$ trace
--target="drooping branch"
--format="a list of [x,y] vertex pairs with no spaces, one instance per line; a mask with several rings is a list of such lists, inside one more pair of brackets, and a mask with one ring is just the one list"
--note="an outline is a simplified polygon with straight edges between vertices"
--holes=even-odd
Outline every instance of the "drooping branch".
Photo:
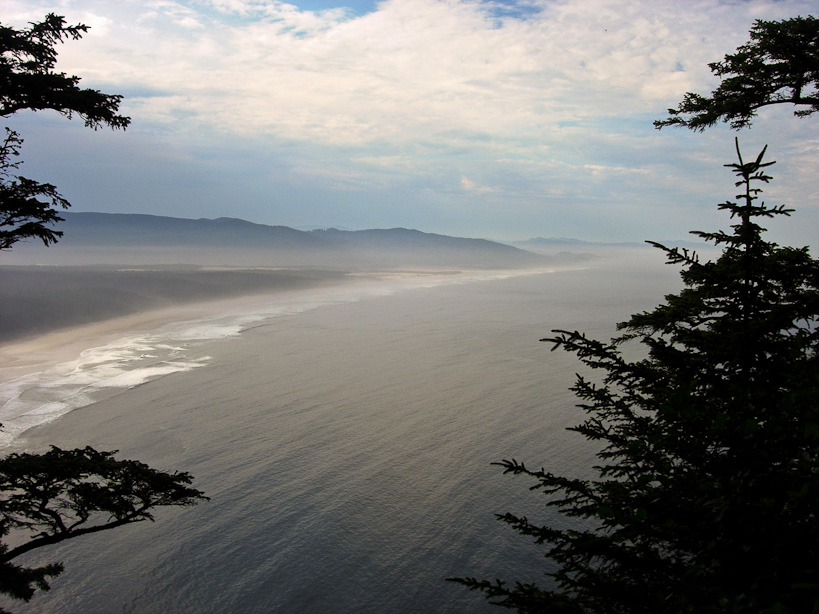
[[138,461],[114,459],[114,452],[99,452],[90,447],[67,451],[54,447],[45,454],[12,454],[0,460],[0,527],[4,535],[13,530],[22,530],[35,534],[29,541],[0,553],[0,563],[9,561],[34,549],[76,537],[146,520],[153,520],[152,511],[158,506],[190,506],[207,499],[202,492],[189,486],[193,479],[186,473],[167,473],[153,469]]
[[723,61],[709,64],[711,71],[723,80],[709,97],[690,92],[686,93],[677,108],[668,109],[669,118],[655,121],[655,127],[680,126],[697,131],[702,131],[720,122],[727,122],[734,130],[748,127],[760,108],[773,105],[791,104],[797,107],[793,115],[805,117],[819,111],[819,20],[810,16],[777,21],[757,20],[750,32],[751,41],[737,49],[736,53],[726,55]]
[[[105,94],[97,90],[79,87],[80,78],[56,71],[57,45],[65,40],[80,38],[88,29],[84,24],[66,25],[64,18],[50,13],[43,21],[19,30],[0,24],[0,117],[6,117],[22,110],[52,110],[68,118],[79,116],[86,126],[96,130],[106,125],[114,129],[125,129],[131,121],[128,117],[118,114],[122,96]],[[0,251],[11,248],[16,242],[32,238],[39,239],[46,246],[55,243],[63,234],[50,227],[63,219],[56,212],[71,205],[58,193],[56,187],[49,183],[42,183],[17,175],[15,171],[21,164],[18,158],[22,141],[18,133],[6,128],[6,137],[0,145]]]
[[0,24],[0,116],[5,117],[25,109],[37,111],[51,109],[69,118],[76,114],[84,120],[86,126],[96,129],[106,125],[115,129],[124,129],[130,124],[130,118],[118,114],[118,109],[123,96],[105,94],[93,89],[79,87],[79,77],[67,75],[54,70],[57,54],[56,45],[67,39],[77,40],[88,31],[87,26],[80,24],[73,26],[66,25],[64,17],[49,13],[42,22],[30,24],[28,29],[17,30]]

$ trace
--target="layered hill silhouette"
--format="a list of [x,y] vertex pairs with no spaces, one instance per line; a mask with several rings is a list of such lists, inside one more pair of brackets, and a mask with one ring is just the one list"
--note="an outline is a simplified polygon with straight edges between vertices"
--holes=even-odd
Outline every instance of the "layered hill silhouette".
[[401,228],[357,231],[331,229],[302,231],[282,226],[267,226],[236,219],[189,219],[144,215],[85,213],[65,213],[58,227],[64,234],[57,244],[47,248],[35,242],[19,243],[0,254],[0,344],[148,310],[212,300],[351,282],[358,271],[489,269],[538,268],[566,262],[565,256],[549,257],[488,240],[451,237]]
[[511,246],[482,239],[460,238],[401,228],[353,231],[332,229],[303,231],[283,226],[269,226],[232,218],[204,219],[189,219],[137,214],[63,213],[64,221],[57,227],[65,233],[59,243],[47,249],[37,244],[17,244],[13,250],[0,255],[0,263],[17,264],[182,264],[216,266],[300,266],[342,268],[452,267],[465,268],[516,268],[544,266],[551,261],[544,256]]

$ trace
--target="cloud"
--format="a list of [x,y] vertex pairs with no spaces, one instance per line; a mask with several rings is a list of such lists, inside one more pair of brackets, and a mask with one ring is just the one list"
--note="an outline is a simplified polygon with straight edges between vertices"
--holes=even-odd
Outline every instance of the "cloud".
[[607,174],[636,174],[638,175],[647,174],[651,171],[645,168],[633,168],[618,166],[610,166],[595,164],[585,164],[582,168],[589,170],[595,176]]
[[[386,0],[361,16],[343,8],[309,12],[276,0],[60,0],[5,0],[3,22],[21,25],[53,11],[94,28],[84,40],[60,46],[59,69],[83,76],[83,83],[104,91],[125,93],[124,111],[134,119],[129,131],[188,152],[206,152],[232,169],[235,157],[266,160],[274,170],[258,178],[270,192],[282,186],[363,194],[400,189],[408,207],[433,200],[459,211],[480,199],[497,205],[485,214],[489,229],[503,216],[527,233],[536,219],[546,219],[566,202],[605,204],[613,214],[641,209],[634,223],[636,233],[651,209],[682,201],[693,207],[713,207],[715,187],[727,185],[721,164],[732,161],[732,137],[719,129],[704,136],[653,128],[651,123],[689,91],[709,91],[716,82],[706,65],[743,44],[754,18],[774,19],[810,13],[814,3],[803,0],[751,0],[744,2],[653,0],[528,0],[515,3],[474,0]],[[800,198],[810,194],[799,175],[818,157],[813,144],[797,152],[788,142],[816,143],[805,132],[807,125],[781,112],[769,121],[772,147],[800,158],[787,174],[792,186],[785,195]],[[699,158],[710,147],[715,162]]]
[[483,185],[480,185],[466,177],[462,177],[460,182],[463,189],[467,192],[478,194],[486,194],[495,192],[497,190],[495,188]]
[[[65,7],[87,16],[90,10],[105,20],[106,37],[94,39],[95,45],[68,45],[61,65],[113,87],[136,86],[175,92],[158,107],[154,103],[140,107],[141,119],[165,121],[168,116],[241,135],[261,133],[287,139],[346,145],[387,141],[402,146],[430,140],[461,144],[463,134],[482,135],[487,143],[545,137],[557,124],[605,115],[653,111],[708,80],[706,62],[719,57],[729,41],[740,43],[750,21],[750,9],[710,2],[697,6],[668,2],[549,1],[529,3],[530,12],[497,17],[496,3],[446,0],[386,0],[376,11],[356,18],[342,10],[309,12],[286,3],[261,0],[212,0],[188,3],[165,1],[142,3],[71,2]],[[696,33],[708,31],[708,41]]]
[[386,0],[373,12],[357,17],[341,9],[320,12],[302,11],[292,4],[267,0],[219,0],[104,3],[88,0],[47,8],[75,14],[105,31],[90,44],[66,44],[60,66],[112,87],[140,87],[174,92],[163,101],[128,100],[144,121],[167,121],[168,117],[186,117],[184,126],[194,123],[215,130],[341,145],[386,142],[405,147],[432,140],[445,144],[464,143],[463,134],[483,136],[486,148],[495,143],[547,138],[558,124],[596,117],[657,111],[687,91],[710,82],[705,64],[745,37],[752,16],[773,3],[732,4],[589,0],[533,1],[522,5],[529,10],[498,15],[498,3],[463,0]]

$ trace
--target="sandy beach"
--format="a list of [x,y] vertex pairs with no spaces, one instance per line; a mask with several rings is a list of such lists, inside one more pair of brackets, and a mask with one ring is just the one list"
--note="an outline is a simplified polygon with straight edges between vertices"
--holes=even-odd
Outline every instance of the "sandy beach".
[[262,302],[266,295],[252,295],[219,300],[186,303],[158,309],[151,309],[120,317],[110,318],[84,325],[66,327],[46,334],[29,337],[8,343],[0,343],[0,382],[10,376],[18,377],[43,368],[44,365],[64,362],[72,359],[89,347],[102,345],[124,334],[157,329],[175,322],[200,319],[212,315],[233,313],[246,308],[250,299],[255,297]]
[[[5,266],[0,268],[0,367],[6,374],[23,375],[33,366],[67,360],[91,345],[99,345],[124,332],[152,330],[172,322],[200,319],[210,315],[236,313],[246,309],[254,297],[263,302],[288,293],[366,283],[422,283],[429,280],[467,275],[464,271],[448,269],[434,270],[345,271],[312,269],[231,268],[150,268]],[[468,273],[482,277],[490,272],[476,270]]]
[[[165,318],[173,312],[162,313],[165,309],[244,296],[310,288],[345,281],[346,275],[341,271],[306,269],[166,267],[158,268],[139,267],[119,268],[101,266],[69,267],[7,266],[0,268],[0,345],[53,333],[61,330],[113,320],[146,312],[157,312],[149,318]],[[126,319],[112,326],[130,325]]]
[[191,349],[211,341],[235,336],[272,318],[300,313],[324,306],[358,301],[364,298],[440,285],[530,275],[538,270],[498,271],[416,270],[361,271],[351,272],[293,269],[122,269],[87,267],[62,269],[0,267],[3,295],[0,305],[0,340],[0,365],[0,444],[8,444],[24,432],[108,396],[171,373],[196,369],[211,361],[205,353],[189,360]]
[[27,429],[48,422],[80,406],[92,403],[108,394],[172,372],[186,371],[204,363],[180,359],[180,352],[192,344],[233,335],[269,315],[299,311],[305,305],[331,303],[346,299],[351,288],[380,282],[335,271],[267,269],[117,269],[98,267],[45,268],[31,267],[1,267],[0,284],[4,291],[0,300],[0,421],[4,425],[0,439],[7,444]]
[[[337,271],[282,269],[218,269],[178,268],[148,269],[144,268],[118,269],[107,267],[0,267],[0,387],[38,373],[48,372],[58,365],[69,365],[91,349],[103,347],[125,337],[135,337],[177,323],[211,319],[262,310],[268,305],[322,289],[341,288],[357,280]],[[16,396],[14,388],[5,395]],[[9,399],[0,398],[0,407]]]

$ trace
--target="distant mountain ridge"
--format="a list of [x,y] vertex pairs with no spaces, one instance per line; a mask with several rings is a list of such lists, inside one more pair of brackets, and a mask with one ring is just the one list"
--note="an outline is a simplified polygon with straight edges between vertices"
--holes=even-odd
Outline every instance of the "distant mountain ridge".
[[520,246],[525,249],[527,247],[533,248],[540,247],[573,247],[577,248],[597,246],[642,246],[646,244],[638,242],[592,242],[572,238],[558,237],[536,237],[525,240],[515,242],[514,245]]
[[[607,242],[586,241],[572,238],[558,237],[535,237],[521,241],[517,241],[511,244],[525,249],[552,248],[566,247],[573,248],[615,247],[648,247],[647,241]],[[690,240],[676,239],[668,239],[664,240],[659,240],[656,242],[669,247],[710,248],[707,244]]]
[[284,226],[269,226],[235,218],[193,219],[137,214],[84,213],[66,212],[57,227],[65,234],[57,244],[47,249],[32,243],[20,245],[0,256],[0,264],[176,264],[242,266],[297,266],[390,268],[415,266],[477,268],[522,268],[548,265],[551,261],[548,257],[508,245],[481,239],[453,237],[403,228],[363,230],[357,231],[330,229],[303,231]]

